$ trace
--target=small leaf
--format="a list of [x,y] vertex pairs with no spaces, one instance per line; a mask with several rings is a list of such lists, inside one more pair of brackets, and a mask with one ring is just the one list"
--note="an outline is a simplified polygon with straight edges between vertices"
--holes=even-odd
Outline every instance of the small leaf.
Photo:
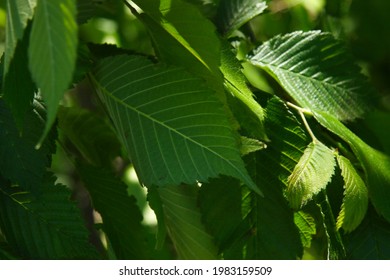
[[362,165],[365,173],[365,181],[367,185],[371,200],[375,208],[379,214],[384,216],[390,222],[390,171],[390,157],[387,155],[369,146],[332,115],[324,112],[313,112],[315,117],[320,124],[332,132],[340,137],[349,144],[352,150]]
[[316,230],[316,223],[313,217],[309,214],[302,211],[298,211],[294,213],[294,221],[299,230],[302,243],[303,247],[310,248],[313,235],[315,235],[317,231]]
[[15,52],[17,46],[19,41],[23,38],[25,29],[27,27],[28,21],[33,17],[34,13],[34,9],[38,0],[7,0],[7,14],[5,51],[4,74],[5,76],[8,72],[8,69]]
[[197,259],[218,259],[217,250],[213,242],[213,238],[206,232],[201,220],[201,214],[197,204],[198,186],[193,186],[182,185],[178,186],[171,186],[163,188],[159,188],[158,192],[160,196],[164,213],[164,218],[167,229],[180,259],[192,260]]
[[258,151],[266,148],[267,146],[266,144],[256,139],[254,139],[246,137],[241,137],[241,150],[240,148],[241,154],[242,156]]
[[291,205],[294,209],[298,209],[304,205],[307,201],[311,200],[313,196],[321,191],[329,183],[334,172],[335,162],[333,152],[327,147],[319,141],[316,141],[309,144],[304,153],[291,174],[288,179],[287,194]]
[[199,181],[204,182],[209,178],[223,174],[238,178],[249,187],[258,192],[257,187],[250,178],[241,159],[235,135],[228,121],[222,106],[212,91],[204,87],[204,82],[179,68],[154,65],[144,57],[122,55],[102,60],[98,65],[94,74],[95,83],[100,97],[107,108],[116,128],[117,134],[126,148],[141,182],[147,186],[156,185],[160,186],[177,185],[181,183],[194,184]]
[[359,69],[343,45],[329,34],[317,31],[303,32],[299,31],[288,34],[276,36],[256,49],[249,59],[251,63],[264,69],[271,74],[300,106],[312,110],[324,111],[335,116],[339,121],[352,120],[361,116],[372,107],[372,87],[367,81],[366,77],[361,74]]
[[262,0],[221,0],[219,4],[217,15],[217,23],[219,27],[221,33],[228,37],[232,32],[236,30],[249,21],[258,15],[264,12],[267,7],[266,1]]
[[55,120],[59,102],[68,88],[71,82],[76,61],[77,47],[77,40],[76,9],[74,0],[39,0],[35,14],[30,38],[29,59],[29,65],[34,80],[42,95],[47,107],[47,116],[46,125],[42,136],[40,142],[44,139]]
[[343,201],[339,215],[337,218],[337,228],[343,228],[347,232],[353,231],[360,224],[364,218],[367,211],[368,203],[368,192],[364,182],[348,159],[340,155],[337,155],[337,160],[341,170],[341,173],[344,179],[344,196]]

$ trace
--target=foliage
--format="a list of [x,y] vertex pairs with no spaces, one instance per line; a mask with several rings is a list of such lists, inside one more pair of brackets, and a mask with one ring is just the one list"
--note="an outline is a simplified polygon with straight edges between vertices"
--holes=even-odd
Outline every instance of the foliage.
[[[293,1],[231,0],[210,1],[162,0],[103,1],[87,0],[7,0],[2,8],[6,11],[4,54],[1,63],[0,128],[0,258],[15,259],[388,259],[390,255],[390,148],[383,128],[390,118],[375,86],[386,96],[386,87],[380,75],[366,77],[353,54],[363,59],[368,57],[357,52],[355,36],[343,23],[359,15],[358,3],[350,6],[350,1],[314,1],[320,6],[291,5]],[[379,73],[368,60],[365,73]],[[150,220],[151,211],[157,219]]]

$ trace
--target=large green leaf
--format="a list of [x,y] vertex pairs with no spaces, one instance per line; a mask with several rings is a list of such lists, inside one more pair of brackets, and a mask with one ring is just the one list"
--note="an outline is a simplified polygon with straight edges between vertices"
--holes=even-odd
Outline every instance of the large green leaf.
[[70,196],[70,192],[64,186],[54,184],[55,178],[47,178],[41,187],[42,194],[38,196],[26,191],[15,185],[10,186],[3,183],[0,187],[0,220],[1,230],[4,234],[8,242],[19,256],[24,259],[95,259],[99,257],[95,249],[88,241],[88,235],[79,211],[74,203],[69,200]]
[[0,99],[0,174],[5,178],[11,181],[15,184],[19,184],[21,188],[35,192],[39,192],[42,180],[45,173],[51,162],[51,155],[55,150],[55,134],[54,130],[42,145],[41,149],[37,150],[34,148],[40,136],[40,131],[44,126],[45,112],[40,103],[35,100],[34,107],[27,112],[23,125],[23,132],[21,135],[15,123],[11,112],[2,99]]
[[127,186],[112,174],[103,169],[90,166],[79,166],[78,170],[90,194],[94,208],[101,214],[103,221],[102,227],[108,238],[114,250],[115,254],[118,259],[148,259],[148,249],[146,243],[146,233],[143,229],[141,223],[142,219],[142,215],[137,205],[134,197],[127,194]]
[[[27,27],[23,37],[16,46],[13,58],[9,65],[3,81],[3,95],[13,114],[16,123],[20,131],[22,131],[26,113],[29,109],[33,100],[36,89],[33,81],[26,61],[28,61],[28,42],[31,28]],[[23,77],[23,82],[20,82],[21,77]]]
[[390,157],[373,148],[368,145],[352,132],[343,124],[332,115],[324,112],[314,112],[315,117],[321,125],[340,137],[348,143],[363,167],[365,174],[365,181],[367,185],[370,199],[379,214],[383,215],[390,222],[390,171]]
[[113,121],[120,139],[125,146],[133,162],[139,178],[142,183],[148,186],[155,185],[161,186],[184,183],[193,184],[223,174],[238,178],[251,188],[258,191],[257,187],[250,178],[240,157],[236,136],[232,130],[220,103],[213,92],[204,87],[202,80],[194,77],[179,68],[156,65],[152,63],[144,57],[123,55],[105,59],[98,63],[93,78],[101,99],[105,105]]
[[206,232],[204,226],[201,221],[201,214],[197,204],[198,186],[181,185],[179,186],[171,186],[163,188],[159,188],[158,192],[161,199],[162,207],[164,214],[164,219],[167,231],[174,245],[179,258],[182,259],[217,259],[217,249],[213,242],[213,238]]
[[366,217],[357,229],[348,235],[346,237],[347,259],[369,260],[390,260],[390,224],[382,218],[377,215],[374,210],[369,208]]
[[258,15],[264,12],[267,7],[266,1],[262,0],[221,0],[219,4],[217,15],[217,22],[221,33],[227,36]]
[[369,109],[372,102],[372,89],[366,78],[360,72],[350,55],[339,41],[335,40],[330,34],[317,31],[303,32],[298,31],[289,34],[276,36],[256,49],[249,59],[251,63],[264,69],[272,75],[301,107],[323,111],[333,115],[340,120],[351,120],[361,116]]
[[298,209],[307,203],[315,195],[325,188],[330,181],[333,175],[336,162],[332,151],[322,143],[318,141],[312,141],[305,150],[304,153],[295,167],[288,179],[287,194],[290,204],[293,208]]
[[343,228],[347,232],[353,231],[362,221],[366,215],[368,204],[368,192],[364,182],[348,159],[340,155],[337,155],[337,160],[341,170],[342,175],[344,179],[344,197],[339,216],[337,218],[337,228]]
[[15,52],[16,47],[18,43],[23,37],[25,28],[27,27],[28,21],[33,17],[34,13],[34,9],[38,0],[7,0],[7,13],[6,34],[5,55],[4,70],[5,68],[4,74],[6,75],[8,71],[9,66]]
[[47,119],[45,129],[42,138],[47,135],[51,126],[55,120],[59,102],[68,88],[72,79],[76,60],[77,48],[77,39],[76,10],[75,0],[59,0],[55,1],[49,0],[40,0],[37,5],[30,38],[29,59],[29,65],[34,80],[47,106]]

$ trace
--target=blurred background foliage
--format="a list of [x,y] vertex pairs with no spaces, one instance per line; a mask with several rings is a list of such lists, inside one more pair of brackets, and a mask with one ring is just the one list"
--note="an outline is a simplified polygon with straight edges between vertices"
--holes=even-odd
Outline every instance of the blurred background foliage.
[[[367,74],[379,93],[378,103],[380,110],[370,113],[365,120],[352,125],[352,129],[366,141],[378,149],[390,154],[390,18],[387,14],[390,10],[390,1],[380,0],[273,0],[268,2],[268,9],[265,13],[255,18],[243,28],[245,34],[250,34],[253,44],[256,45],[269,39],[276,35],[299,30],[307,31],[317,29],[330,32],[341,40],[345,41],[365,73]],[[153,47],[148,33],[143,25],[125,6],[121,0],[90,0],[95,3],[94,10],[90,10],[90,15],[99,15],[92,18],[88,18],[88,11],[83,11],[84,18],[77,18],[80,24],[79,33],[79,41],[99,44],[106,43],[136,52],[153,55]],[[74,195],[80,202],[80,207],[87,215],[92,209],[88,203],[87,192],[79,185],[80,181],[77,177],[74,164],[66,155],[65,149],[73,149],[65,139],[61,139],[62,145],[58,147],[53,167],[59,179],[74,190]],[[128,192],[136,196],[138,205],[143,210],[145,227],[150,229],[150,238],[152,239],[157,227],[153,211],[146,204],[146,191],[140,188],[133,167],[119,156],[115,161],[117,173],[122,176],[129,187]],[[87,85],[81,83],[66,95],[63,102],[82,107],[98,110],[93,95]],[[252,84],[265,91],[272,91],[273,86],[254,69],[248,65],[244,65],[246,73]],[[186,0],[201,7],[206,16],[213,17],[218,0]],[[6,13],[5,8],[5,0],[0,0],[0,54],[4,51]],[[312,248],[306,252],[305,258],[318,258],[321,254],[319,244],[313,242]],[[170,243],[165,241],[166,247],[161,252],[159,259],[171,258]],[[78,9],[84,9],[83,2],[88,0],[78,0]],[[100,217],[96,216],[85,219],[91,219],[91,227]],[[99,236],[99,228],[95,233]]]

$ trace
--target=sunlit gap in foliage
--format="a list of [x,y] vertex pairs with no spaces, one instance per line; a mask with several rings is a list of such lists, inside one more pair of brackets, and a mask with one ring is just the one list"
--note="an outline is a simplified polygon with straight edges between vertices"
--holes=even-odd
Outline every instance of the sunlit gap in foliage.
[[142,223],[148,226],[152,226],[152,227],[157,225],[157,219],[153,210],[149,207],[148,203],[143,204],[144,201],[146,201],[147,191],[147,189],[140,186],[139,185],[139,181],[137,175],[133,166],[129,166],[125,172],[125,181],[128,182],[129,187],[128,189],[128,193],[135,196],[137,200],[137,202],[143,214],[143,219]]

